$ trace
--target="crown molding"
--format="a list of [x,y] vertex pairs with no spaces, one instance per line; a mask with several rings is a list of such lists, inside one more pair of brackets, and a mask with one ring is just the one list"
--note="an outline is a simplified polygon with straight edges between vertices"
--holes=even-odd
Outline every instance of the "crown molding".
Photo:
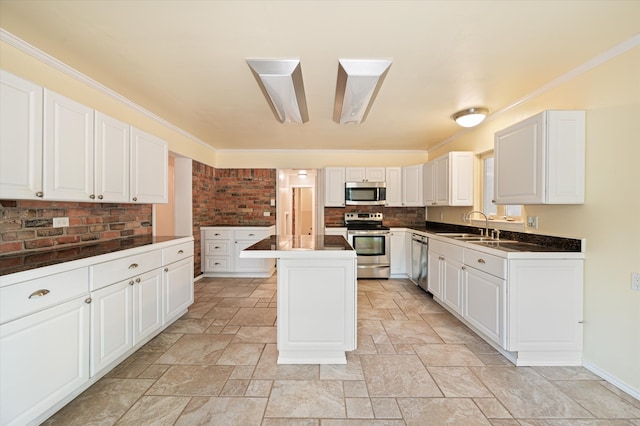
[[151,112],[132,101],[66,64],[17,37],[4,29],[0,27],[0,41],[8,44],[28,55],[71,77],[72,78],[106,95],[146,116],[192,141],[206,148],[215,152],[215,148],[193,135]]

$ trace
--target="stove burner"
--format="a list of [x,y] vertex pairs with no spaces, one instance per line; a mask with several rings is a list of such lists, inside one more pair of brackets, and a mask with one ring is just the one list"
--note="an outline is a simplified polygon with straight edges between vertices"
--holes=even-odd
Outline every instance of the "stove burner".
[[383,225],[383,213],[345,213],[344,223],[348,230],[389,230],[390,228]]

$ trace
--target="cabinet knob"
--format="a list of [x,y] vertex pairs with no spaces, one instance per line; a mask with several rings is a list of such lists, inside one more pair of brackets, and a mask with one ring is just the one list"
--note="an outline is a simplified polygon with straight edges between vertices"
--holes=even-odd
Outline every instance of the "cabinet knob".
[[130,280],[129,283],[129,285],[132,285],[130,286],[134,285],[134,281],[132,280]]
[[38,193],[37,191],[35,195],[40,198],[42,198],[44,194],[42,193],[44,192],[40,191]]
[[140,283],[141,281],[142,280],[138,277],[138,279],[137,277],[135,281],[137,282],[135,283]]
[[445,258],[441,256],[439,256],[438,259],[441,260],[445,260]]
[[216,236],[220,236],[222,234],[218,233],[213,234]]
[[29,295],[29,299],[41,297],[46,295],[50,293],[50,291],[46,289],[41,289],[36,291],[35,291]]
[[249,236],[255,236],[255,234],[251,233],[250,232]]
[[88,197],[91,199],[95,199],[95,195],[93,194],[92,194]]
[[89,298],[85,299],[85,303],[90,304],[92,302],[92,298],[90,296]]
[[484,259],[481,258],[476,261],[481,264],[485,264],[486,263]]
[[170,271],[169,270],[168,266],[167,268],[164,268],[165,273],[166,272]]
[[219,262],[215,262],[214,265],[220,265],[220,263]]
[[99,195],[98,198],[98,199],[102,200],[103,199],[103,195]]
[[183,250],[179,250],[178,253],[178,254],[182,254],[185,252]]
[[217,249],[220,249],[220,246],[216,246],[213,248]]
[[128,268],[129,269],[133,269],[138,268],[139,265],[136,263],[131,264]]
[[137,197],[133,197],[132,201],[133,200],[135,203],[137,201]]

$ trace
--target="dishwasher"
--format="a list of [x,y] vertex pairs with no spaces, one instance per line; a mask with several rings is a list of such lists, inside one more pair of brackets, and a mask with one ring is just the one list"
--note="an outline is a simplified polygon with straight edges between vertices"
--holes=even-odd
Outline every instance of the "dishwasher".
[[426,291],[428,291],[427,273],[428,271],[428,237],[417,234],[412,234],[411,253],[411,280]]

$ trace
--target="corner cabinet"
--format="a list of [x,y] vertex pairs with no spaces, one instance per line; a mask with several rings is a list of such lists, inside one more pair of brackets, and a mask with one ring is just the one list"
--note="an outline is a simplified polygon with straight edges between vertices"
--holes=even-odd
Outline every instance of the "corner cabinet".
[[495,186],[494,191],[496,204],[584,204],[585,156],[585,111],[573,111],[548,110],[513,125],[495,134]]
[[473,206],[473,153],[464,151],[454,151],[429,162],[424,165],[424,204],[427,206]]
[[201,244],[202,262],[201,269],[204,276],[211,277],[270,277],[275,271],[275,259],[240,258],[240,253],[246,248],[270,236],[275,234],[275,226],[258,226],[254,227],[236,226],[223,226],[219,227],[201,227]]

